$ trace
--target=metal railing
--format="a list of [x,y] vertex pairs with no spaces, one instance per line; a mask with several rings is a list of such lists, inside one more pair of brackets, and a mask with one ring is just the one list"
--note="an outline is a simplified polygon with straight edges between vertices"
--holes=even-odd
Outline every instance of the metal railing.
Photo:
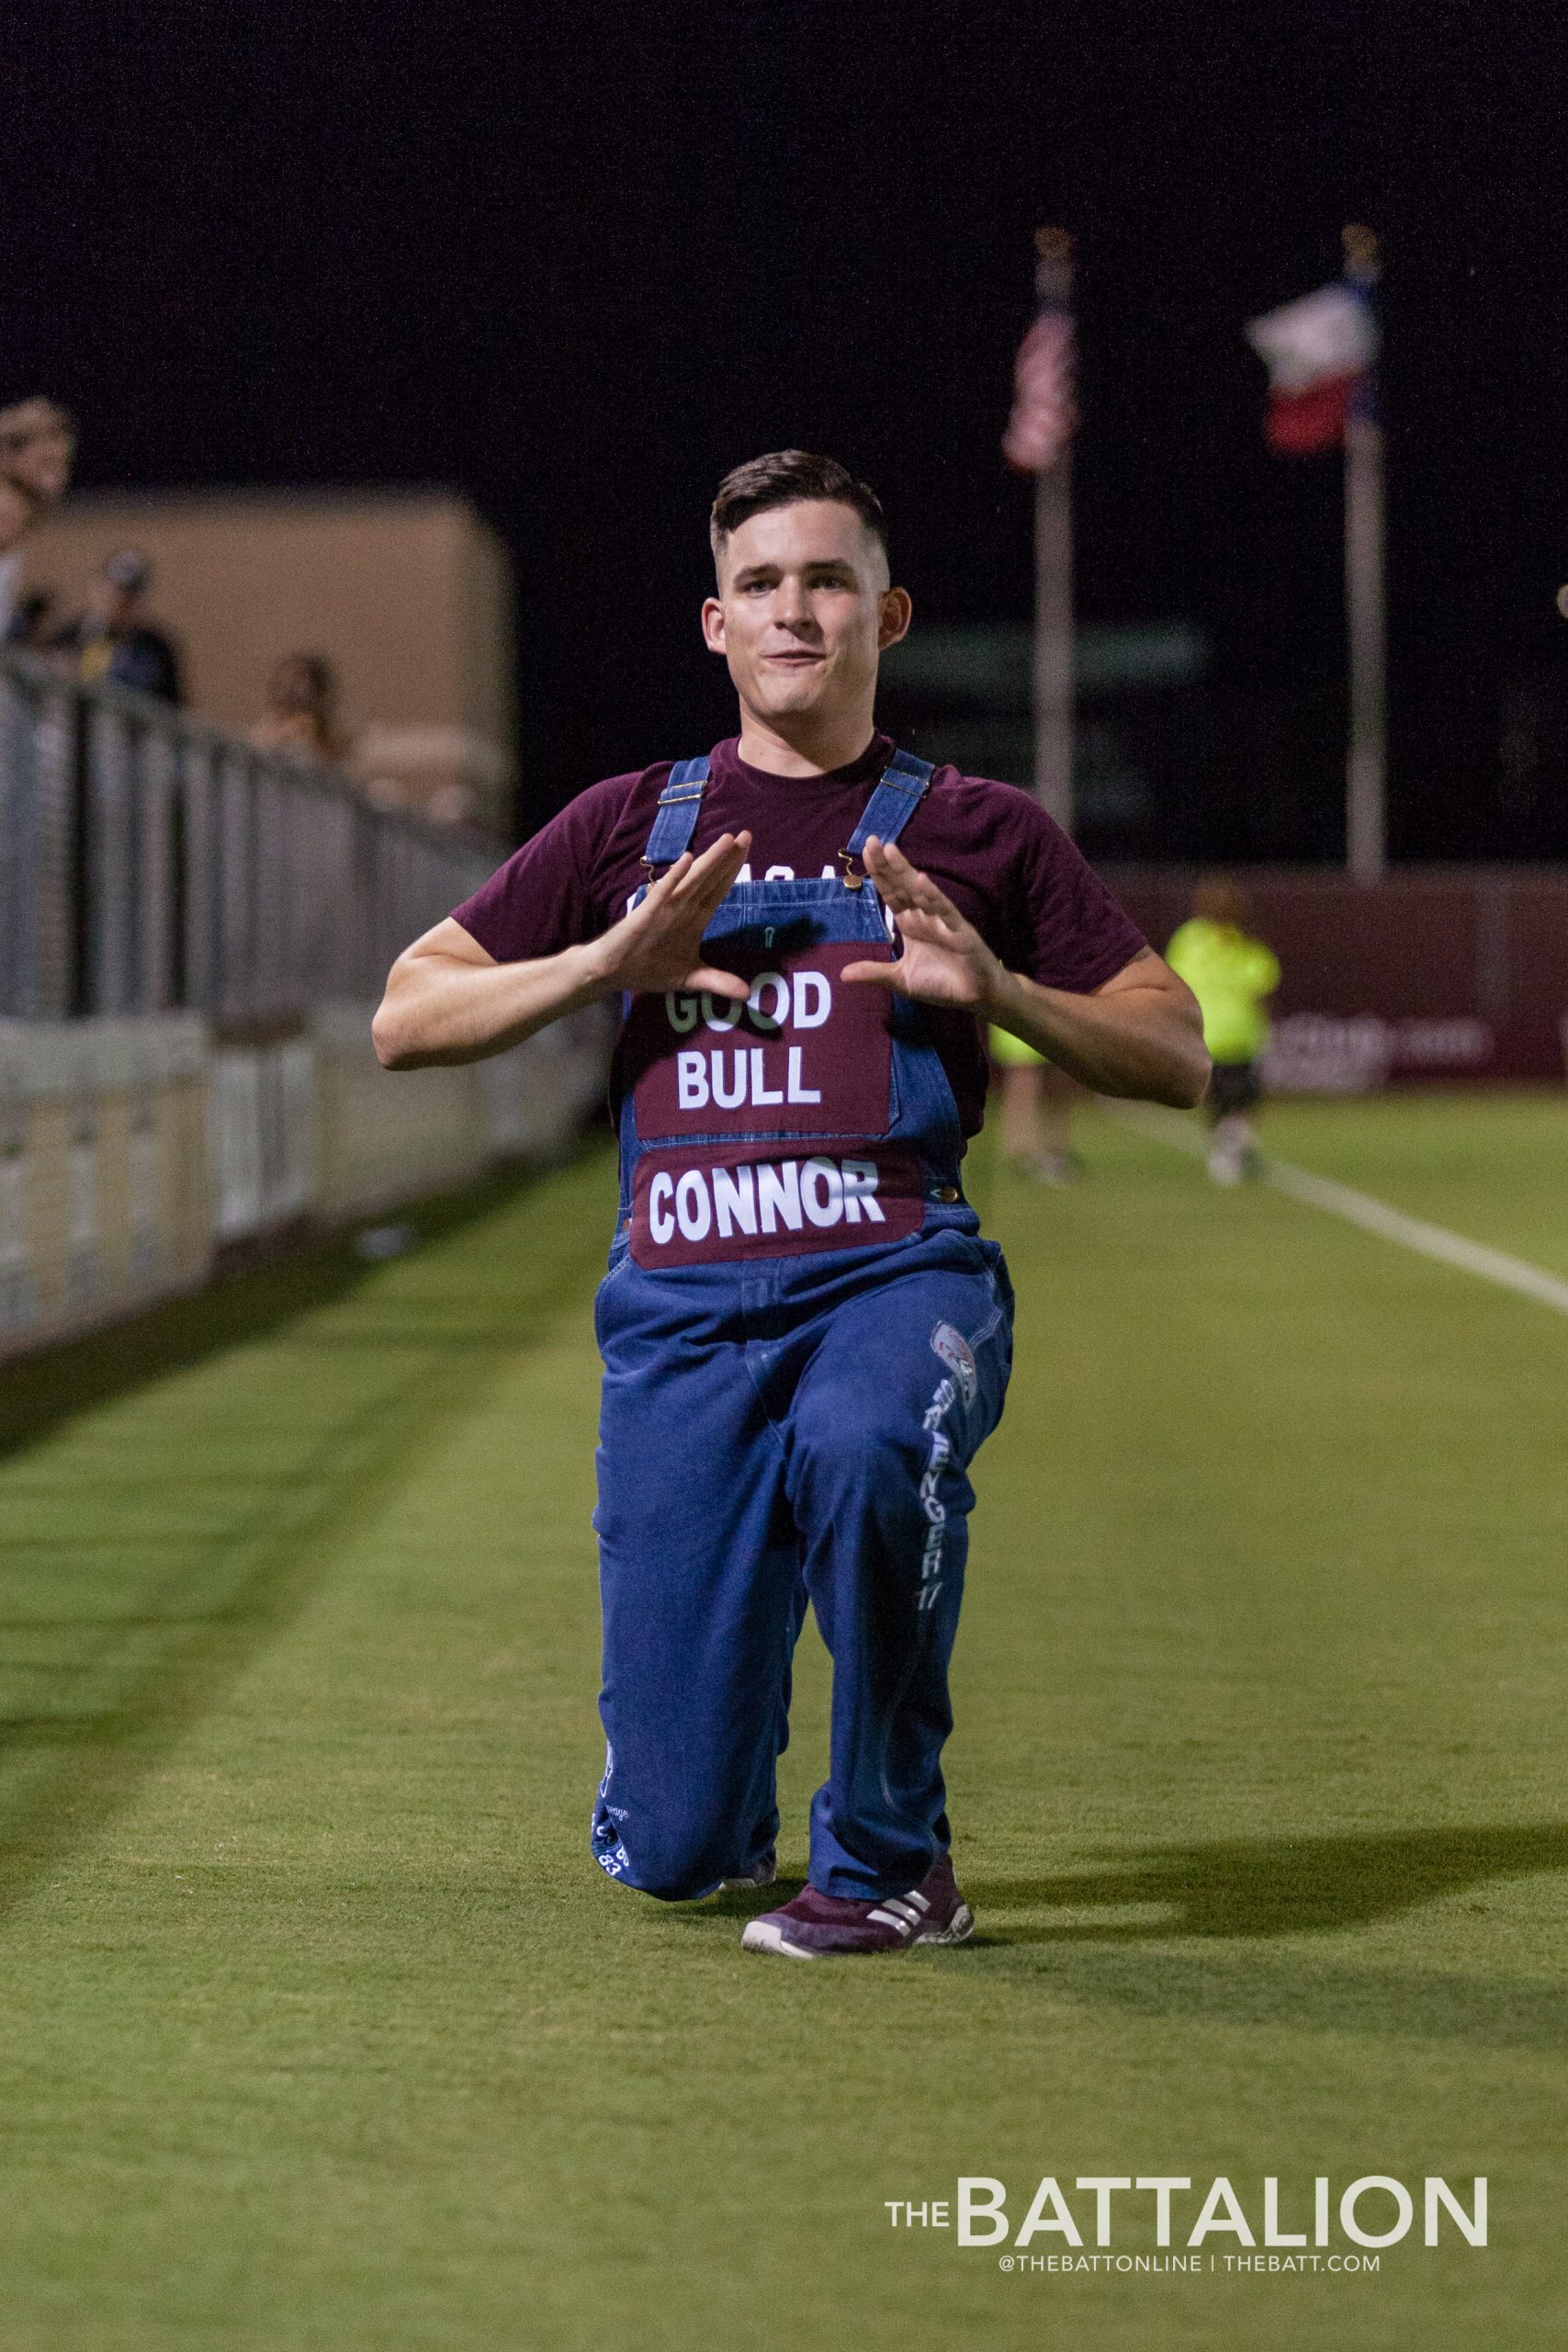
[[285,1020],[329,999],[375,1000],[395,955],[475,888],[503,853],[501,844],[373,806],[328,768],[268,752],[141,695],[62,678],[33,656],[0,651],[0,1017],[39,1020],[197,1009],[220,1023]]

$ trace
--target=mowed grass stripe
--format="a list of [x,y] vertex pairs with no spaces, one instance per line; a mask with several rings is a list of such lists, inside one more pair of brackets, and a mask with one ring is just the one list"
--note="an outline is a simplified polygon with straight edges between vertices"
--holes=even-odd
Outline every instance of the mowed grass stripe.
[[1568,1313],[1568,1283],[1536,1266],[1424,1220],[1413,1218],[1370,1195],[1284,1161],[1270,1160],[1266,1179],[1274,1188],[1309,1206],[1319,1208],[1403,1247],[1514,1292],[1558,1313]]
[[[1538,1266],[1427,1220],[1414,1217],[1385,1201],[1269,1153],[1261,1157],[1257,1180],[1308,1206],[1322,1210],[1383,1239],[1515,1292],[1555,1312],[1568,1313],[1568,1282]],[[1148,1105],[1108,1105],[1111,1114],[1122,1123],[1196,1157],[1207,1156],[1207,1127],[1190,1116]]]
[[[0,1459],[0,1899],[51,1845],[135,1781],[141,1749],[208,1703],[224,1676],[275,1632],[317,1569],[332,1528],[394,1468],[403,1469],[446,1416],[468,1408],[485,1377],[555,1315],[563,1269],[519,1255],[500,1284],[485,1268],[486,1242],[470,1234],[448,1240],[434,1281],[426,1260],[349,1278],[323,1258],[321,1306],[304,1306],[267,1337],[134,1387],[60,1429],[47,1414],[42,1436]],[[570,1183],[597,1191],[597,1172],[567,1180],[551,1204],[580,1287],[592,1280],[592,1242],[570,1237]],[[285,1264],[244,1279],[252,1291],[298,1290],[298,1272]],[[47,1389],[48,1367],[25,1365],[22,1376]],[[112,1356],[127,1346],[126,1334],[106,1334],[101,1345]],[[213,1323],[222,1329],[230,1301],[214,1298]],[[527,1218],[526,1200],[505,1212]]]
[[1560,1088],[1520,1092],[1406,1093],[1344,1102],[1280,1102],[1266,1105],[1261,1130],[1267,1149],[1319,1175],[1356,1187],[1414,1216],[1438,1224],[1568,1280],[1568,1217],[1564,1209],[1563,1169],[1568,1157],[1568,1095]]
[[[975,1182],[1020,1280],[1021,1364],[1006,1421],[981,1464],[951,1773],[959,1858],[982,1918],[976,1946],[865,1969],[803,1969],[739,1954],[743,1900],[659,1908],[602,1882],[584,1848],[598,1768],[589,1294],[611,1206],[608,1166],[572,1175],[375,1277],[326,1315],[114,1404],[19,1460],[103,1564],[106,1523],[203,1411],[209,1453],[233,1440],[237,1523],[269,1477],[310,1457],[323,1513],[291,1538],[290,1601],[165,1725],[152,1706],[118,1797],[39,1858],[1,1923],[0,2070],[11,2127],[0,2156],[7,2352],[321,2347],[761,2346],[818,2320],[865,2344],[1240,2352],[1259,2340],[1353,2352],[1558,2343],[1565,2320],[1555,2245],[1563,2030],[1562,1757],[1551,1657],[1565,1507],[1540,1464],[1557,1437],[1568,1333],[1548,1317],[1529,1366],[1517,1347],[1520,1306],[1263,1194],[1221,1195],[1168,1152],[1097,1123],[1080,1190],[1043,1194],[977,1159]],[[1493,2172],[1497,2256],[1394,2249],[1375,2282],[1012,2278],[942,2234],[894,2236],[884,2199],[950,2195],[958,2170],[998,2173],[1023,2198],[1044,2171],[1228,2173],[1255,2210],[1262,2174]],[[311,1379],[378,1359],[425,1333],[423,1405],[331,1507],[332,1453],[305,1454]],[[786,1869],[798,1872],[825,1736],[825,1664],[808,1635],[784,1783]],[[168,1534],[143,1518],[128,1554],[133,1584]],[[83,1573],[101,1611],[116,1597],[101,1564]]]

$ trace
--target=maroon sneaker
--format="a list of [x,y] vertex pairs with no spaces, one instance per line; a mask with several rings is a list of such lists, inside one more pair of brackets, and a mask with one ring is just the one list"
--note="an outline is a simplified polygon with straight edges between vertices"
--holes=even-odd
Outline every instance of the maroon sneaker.
[[741,1939],[743,1948],[809,1959],[831,1955],[900,1951],[919,1944],[956,1944],[970,1936],[974,1917],[959,1893],[950,1857],[942,1855],[918,1887],[908,1894],[873,1901],[829,1897],[808,1885],[789,1903],[748,1923]]

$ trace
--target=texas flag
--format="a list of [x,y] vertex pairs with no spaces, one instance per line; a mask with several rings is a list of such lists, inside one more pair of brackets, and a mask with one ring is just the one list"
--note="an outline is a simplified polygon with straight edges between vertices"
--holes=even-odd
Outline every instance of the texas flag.
[[1371,302],[1356,286],[1338,280],[1247,323],[1247,337],[1268,366],[1270,387],[1264,432],[1269,447],[1281,455],[1310,455],[1343,447],[1348,415],[1371,399],[1371,375],[1377,354],[1377,327]]

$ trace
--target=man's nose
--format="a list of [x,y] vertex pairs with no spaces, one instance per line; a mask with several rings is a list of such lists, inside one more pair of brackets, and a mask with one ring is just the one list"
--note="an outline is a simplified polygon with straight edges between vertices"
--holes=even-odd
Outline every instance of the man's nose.
[[777,625],[797,632],[814,627],[814,616],[809,597],[803,583],[786,579],[780,583],[773,601],[773,617]]

